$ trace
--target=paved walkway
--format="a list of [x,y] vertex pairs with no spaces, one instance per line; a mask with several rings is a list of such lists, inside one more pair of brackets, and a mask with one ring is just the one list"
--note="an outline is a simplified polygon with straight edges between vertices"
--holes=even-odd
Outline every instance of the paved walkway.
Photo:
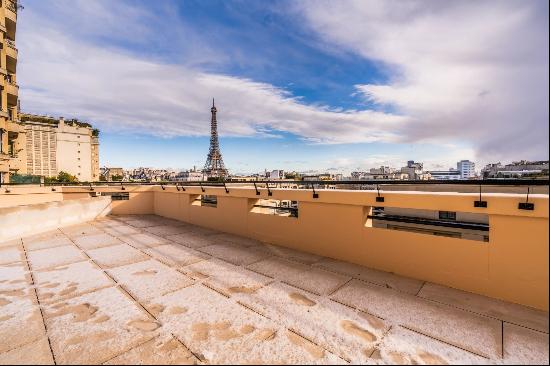
[[433,364],[548,363],[548,313],[539,311],[436,285],[210,230],[155,216],[116,216],[0,244],[0,364],[19,363],[53,364],[84,363],[98,364],[205,363]]

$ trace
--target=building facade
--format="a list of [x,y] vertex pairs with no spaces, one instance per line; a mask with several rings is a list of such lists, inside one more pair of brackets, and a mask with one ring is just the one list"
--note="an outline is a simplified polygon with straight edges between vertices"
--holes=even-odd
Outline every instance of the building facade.
[[431,177],[432,179],[439,180],[459,180],[461,179],[461,175],[460,171],[452,169],[451,169],[447,171],[430,171]]
[[423,169],[423,163],[420,163],[411,160],[407,162],[407,166],[401,168],[401,173],[406,174],[408,175],[408,179],[411,180],[423,180],[430,179],[430,178],[429,174],[425,173]]
[[457,163],[457,169],[460,173],[461,177],[461,179],[472,179],[476,177],[475,167],[475,163],[468,160],[462,160],[458,162]]
[[26,144],[26,174],[52,177],[63,171],[75,176],[80,181],[99,181],[99,144],[98,131],[92,128],[90,124],[73,120],[65,121],[63,117],[56,119],[51,117],[28,114],[21,114],[21,123],[25,130]]
[[482,170],[482,174],[483,178],[520,178],[524,177],[539,178],[547,178],[549,175],[549,161],[530,161],[523,160],[504,165],[499,162],[486,165]]
[[9,182],[9,178],[10,174],[26,174],[25,147],[26,149],[25,141],[24,130],[19,123],[18,111],[19,107],[17,78],[16,77],[18,52],[15,42],[17,15],[19,8],[17,1],[13,0],[0,0],[0,58],[0,182]]

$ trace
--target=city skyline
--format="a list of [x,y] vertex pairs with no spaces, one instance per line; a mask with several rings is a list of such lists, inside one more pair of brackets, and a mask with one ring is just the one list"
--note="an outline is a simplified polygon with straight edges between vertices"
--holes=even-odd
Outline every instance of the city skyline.
[[[338,171],[364,170],[382,165],[401,166],[408,160],[423,161],[427,169],[447,169],[463,159],[475,160],[479,167],[491,162],[525,159],[542,160],[548,157],[548,77],[548,36],[548,10],[545,2],[467,3],[423,3],[421,7],[400,8],[394,3],[363,2],[310,4],[280,1],[269,5],[246,2],[164,2],[152,8],[147,2],[70,2],[61,1],[43,2],[28,0],[18,22],[18,44],[20,55],[18,78],[22,111],[57,116],[73,116],[90,122],[101,130],[100,165],[126,167],[150,166],[183,169],[202,166],[208,151],[210,99],[215,96],[219,111],[220,146],[230,173],[250,173],[268,169]],[[448,24],[461,24],[455,32]],[[390,38],[396,31],[399,39]],[[482,12],[489,6],[493,12]],[[353,33],[346,26],[357,28]]]

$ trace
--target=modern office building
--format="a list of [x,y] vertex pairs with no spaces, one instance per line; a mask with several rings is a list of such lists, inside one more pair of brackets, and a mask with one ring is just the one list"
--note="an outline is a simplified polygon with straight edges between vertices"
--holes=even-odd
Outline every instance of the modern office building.
[[437,180],[460,180],[461,178],[461,172],[457,170],[451,169],[450,170],[444,171],[430,171],[431,178]]
[[471,179],[476,177],[475,167],[475,163],[471,161],[467,160],[462,160],[458,162],[457,163],[457,169],[460,173],[461,177],[461,179]]
[[63,117],[57,119],[52,117],[27,114],[21,114],[21,123],[24,128],[26,139],[26,172],[31,175],[54,176],[63,171],[75,176],[80,181],[99,181],[99,147],[98,130],[92,128],[90,124],[74,120],[65,121]]
[[0,1],[0,182],[8,182],[10,174],[22,174],[26,173],[25,158],[25,145],[24,130],[18,122],[18,110],[19,106],[18,97],[18,88],[16,77],[18,52],[15,42],[17,15],[19,7],[17,1],[11,0]]

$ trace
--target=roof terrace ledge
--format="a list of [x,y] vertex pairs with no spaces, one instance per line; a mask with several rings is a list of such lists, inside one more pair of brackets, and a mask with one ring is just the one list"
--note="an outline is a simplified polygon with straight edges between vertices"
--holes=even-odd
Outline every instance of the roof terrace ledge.
[[[389,207],[455,211],[496,215],[508,215],[512,216],[549,218],[549,196],[542,194],[529,194],[529,202],[534,203],[534,210],[530,211],[518,209],[518,204],[527,200],[526,195],[520,194],[486,193],[482,194],[482,199],[488,203],[486,208],[474,207],[474,201],[479,200],[479,194],[448,192],[391,191],[327,190],[317,189],[318,198],[314,198],[312,189],[269,188],[273,195],[269,196],[266,188],[258,187],[259,196],[254,187],[228,187],[228,193],[223,186],[186,186],[185,191],[174,186],[148,185],[123,185],[101,185],[88,187],[84,186],[50,186],[46,187],[14,186],[0,190],[0,196],[10,196],[10,202],[18,201],[12,196],[19,195],[24,205],[28,197],[36,195],[52,195],[52,201],[63,199],[79,198],[102,192],[128,192],[132,194],[143,193],[184,195],[183,196],[208,194],[216,196],[221,199],[226,198],[235,198],[289,200],[305,203],[309,202],[316,203],[374,207]],[[376,201],[379,196],[384,196],[384,202]],[[42,196],[39,202],[44,202],[47,198]],[[0,203],[0,207],[9,205]]]

